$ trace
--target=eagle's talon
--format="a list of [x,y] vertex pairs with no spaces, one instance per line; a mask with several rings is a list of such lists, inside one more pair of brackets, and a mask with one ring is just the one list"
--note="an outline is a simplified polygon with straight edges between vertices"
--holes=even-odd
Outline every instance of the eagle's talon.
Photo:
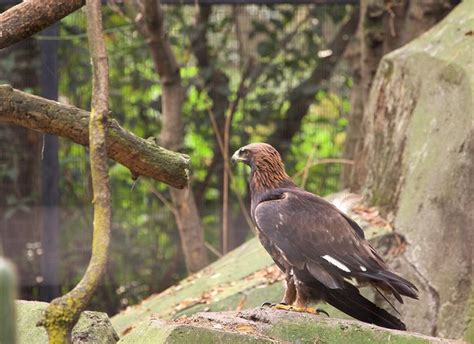
[[329,317],[329,314],[324,310],[319,308],[317,309],[310,307],[301,307],[283,304],[281,303],[276,305],[272,306],[272,308],[284,310],[289,311],[304,313],[308,313],[312,314],[319,315],[323,314]]
[[287,304],[282,302],[278,303],[275,303],[265,302],[260,306],[263,307],[269,307],[273,309],[287,310],[292,310],[293,308],[293,306]]
[[328,317],[330,317],[330,315],[323,309],[317,308],[316,310],[316,314],[321,315],[319,314],[324,314]]

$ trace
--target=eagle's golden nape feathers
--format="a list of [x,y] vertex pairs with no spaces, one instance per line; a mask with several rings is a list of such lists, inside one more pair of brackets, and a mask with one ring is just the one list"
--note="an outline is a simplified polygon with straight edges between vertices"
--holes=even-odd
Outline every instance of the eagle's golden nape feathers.
[[282,159],[278,151],[270,145],[265,143],[252,143],[237,150],[234,156],[243,155],[247,156],[249,159],[247,163],[251,166],[252,170],[251,184],[250,187],[256,190],[262,191],[283,186],[294,185],[293,182],[286,172]]
[[327,201],[296,186],[285,172],[284,165],[279,153],[270,145],[263,143],[254,143],[243,147],[236,151],[232,157],[232,161],[240,161],[250,166],[251,217],[256,226],[260,241],[277,265],[287,276],[286,280],[293,282],[283,298],[297,306],[304,306],[308,303],[323,300],[347,314],[362,321],[393,329],[405,330],[406,326],[400,319],[379,307],[360,294],[358,288],[346,281],[353,279],[360,282],[382,286],[384,290],[389,290],[402,302],[402,296],[417,298],[417,289],[412,283],[389,270],[386,264],[365,238],[364,233],[358,224]]

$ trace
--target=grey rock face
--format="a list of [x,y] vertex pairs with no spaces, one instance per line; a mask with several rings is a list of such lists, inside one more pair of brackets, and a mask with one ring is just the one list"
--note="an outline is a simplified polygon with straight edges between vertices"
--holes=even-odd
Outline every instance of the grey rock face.
[[442,22],[416,40],[384,57],[379,67],[371,93],[366,115],[366,132],[365,149],[368,156],[369,171],[366,183],[366,195],[373,204],[383,207],[387,213],[392,214],[394,227],[407,241],[406,251],[396,259],[397,270],[420,287],[420,301],[408,300],[402,308],[403,318],[407,324],[413,324],[410,330],[443,337],[472,339],[473,313],[474,189],[474,37],[474,2],[466,1],[457,6]]

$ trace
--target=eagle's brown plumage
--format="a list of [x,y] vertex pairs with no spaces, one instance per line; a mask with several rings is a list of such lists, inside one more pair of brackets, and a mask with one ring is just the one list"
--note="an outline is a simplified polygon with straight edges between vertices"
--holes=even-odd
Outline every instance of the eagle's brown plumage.
[[232,158],[233,161],[241,161],[250,166],[251,215],[257,229],[260,241],[279,267],[286,275],[287,288],[282,302],[304,308],[309,302],[325,301],[357,319],[385,327],[404,330],[405,326],[400,320],[363,297],[355,286],[347,281],[354,280],[361,284],[369,284],[392,294],[402,303],[402,295],[417,299],[417,289],[413,284],[392,272],[375,250],[365,238],[362,229],[352,220],[327,201],[296,186],[285,171],[283,162],[278,152],[270,145],[263,143],[254,143],[243,147],[236,151]]
[[279,154],[271,145],[255,143],[248,145],[242,149],[252,152],[252,161],[254,168],[252,171],[253,174],[250,180],[250,187],[255,192],[264,192],[267,190],[290,185],[295,186],[285,171],[283,162]]

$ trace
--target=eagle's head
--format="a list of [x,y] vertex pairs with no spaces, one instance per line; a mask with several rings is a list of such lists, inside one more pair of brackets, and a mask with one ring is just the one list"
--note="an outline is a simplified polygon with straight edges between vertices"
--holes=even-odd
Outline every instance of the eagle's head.
[[275,148],[270,145],[266,143],[252,143],[238,149],[233,155],[231,159],[232,163],[241,162],[248,165],[252,167],[262,166],[266,164],[269,165],[277,165],[278,167],[283,166],[283,162],[279,153]]
[[293,184],[285,171],[284,164],[278,151],[270,145],[266,143],[252,143],[238,149],[233,155],[231,159],[232,163],[241,162],[250,166],[252,170],[251,179],[251,185],[257,189],[266,189],[279,186]]

